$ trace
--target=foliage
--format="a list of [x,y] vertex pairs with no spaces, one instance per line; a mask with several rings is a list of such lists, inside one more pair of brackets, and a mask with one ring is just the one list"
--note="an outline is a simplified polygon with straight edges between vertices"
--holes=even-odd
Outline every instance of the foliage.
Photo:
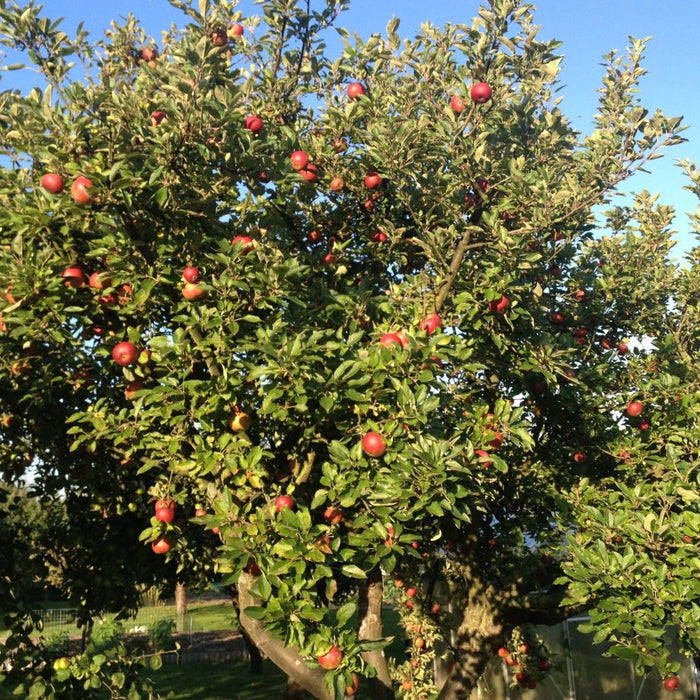
[[[426,659],[443,643],[455,667],[440,697],[468,692],[495,651],[530,623],[590,608],[598,640],[609,640],[612,652],[668,674],[677,668],[660,641],[666,624],[679,624],[686,653],[697,653],[697,535],[696,253],[684,269],[670,261],[672,211],[643,191],[626,205],[612,206],[621,182],[680,139],[681,119],[648,112],[636,96],[645,42],[633,38],[625,55],[610,54],[593,131],[577,134],[558,106],[559,43],[538,41],[532,6],[513,0],[491,0],[468,25],[423,26],[418,37],[400,39],[397,19],[365,42],[339,29],[345,48],[333,61],[322,38],[346,3],[263,2],[261,18],[245,18],[243,35],[224,31],[243,20],[233,2],[172,2],[188,19],[156,45],[130,16],[99,41],[68,37],[31,7],[0,9],[0,33],[39,67],[46,83],[26,94],[2,92],[1,276],[7,287],[1,320],[0,387],[4,424],[0,455],[5,480],[18,482],[31,466],[39,493],[65,496],[68,526],[62,584],[81,602],[83,624],[107,608],[125,614],[137,604],[136,586],[158,578],[213,579],[238,588],[246,628],[280,666],[320,697],[342,696],[357,672],[379,698],[396,687],[379,649],[387,644],[377,620],[386,573],[396,580],[405,628],[422,625]],[[407,698],[432,688],[426,663],[399,671]],[[338,669],[322,672],[316,659],[336,644],[344,653]],[[66,191],[53,194],[40,182],[47,172],[65,177]],[[174,521],[155,518],[153,501],[175,504]],[[166,567],[136,539],[168,549]],[[488,81],[491,98],[474,102],[470,87]],[[379,433],[385,449],[363,450],[366,433]],[[294,171],[288,156],[301,149],[311,163]],[[430,615],[435,604],[449,601],[456,613]],[[641,416],[624,413],[633,398],[643,403]],[[183,269],[193,267],[202,280],[183,283]],[[74,189],[77,177],[89,177],[87,193]],[[364,93],[350,98],[346,87],[360,82]],[[693,188],[700,180],[692,164],[685,165]]]

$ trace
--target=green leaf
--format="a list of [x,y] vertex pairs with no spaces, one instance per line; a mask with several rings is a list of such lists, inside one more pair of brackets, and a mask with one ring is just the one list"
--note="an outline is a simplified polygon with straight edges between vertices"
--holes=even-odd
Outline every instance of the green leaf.
[[364,570],[357,566],[352,564],[348,564],[343,566],[341,570],[344,575],[353,578],[362,579],[366,579],[366,574]]

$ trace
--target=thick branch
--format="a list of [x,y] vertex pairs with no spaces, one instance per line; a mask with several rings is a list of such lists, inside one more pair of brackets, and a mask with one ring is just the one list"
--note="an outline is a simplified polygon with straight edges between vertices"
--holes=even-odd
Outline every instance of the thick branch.
[[471,238],[471,232],[467,231],[456,247],[448,272],[437,293],[434,303],[434,312],[439,313],[445,303],[457,276],[464,256],[470,244]]
[[[382,620],[383,585],[382,575],[380,568],[376,568],[369,573],[367,580],[362,583],[359,590],[359,623],[358,636],[360,640],[378,640],[383,637]],[[389,668],[383,649],[363,652],[363,659],[377,671],[376,677],[370,679],[370,691],[372,700],[393,700],[394,696]]]
[[306,664],[297,647],[287,647],[282,640],[276,639],[268,632],[264,628],[261,622],[246,615],[245,609],[259,603],[251,595],[249,591],[255,580],[251,575],[242,572],[238,584],[238,596],[240,608],[240,623],[261,652],[269,658],[291,678],[297,682],[312,695],[320,700],[333,700],[333,696],[327,690],[324,679],[325,673],[317,669],[313,669]]

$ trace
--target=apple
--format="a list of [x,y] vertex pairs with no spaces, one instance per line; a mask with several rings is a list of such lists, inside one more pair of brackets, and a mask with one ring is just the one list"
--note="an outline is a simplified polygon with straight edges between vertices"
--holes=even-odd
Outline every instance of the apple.
[[242,24],[238,23],[233,23],[229,28],[229,34],[233,36],[241,36],[244,32],[244,28]]
[[643,404],[638,401],[633,401],[628,404],[626,410],[627,414],[632,417],[638,416],[642,413],[643,409]]
[[82,269],[76,266],[69,266],[61,273],[61,277],[64,278],[64,285],[68,287],[77,288],[83,287],[87,279]]
[[551,322],[558,325],[566,323],[565,322],[565,316],[560,312],[553,312],[550,317]]
[[478,82],[473,85],[470,92],[472,100],[478,104],[484,104],[492,97],[492,90],[490,85],[484,82]]
[[529,647],[527,644],[523,643],[519,646],[519,652],[524,655],[527,655],[529,652]]
[[157,49],[150,47],[145,47],[141,49],[140,54],[141,59],[147,62],[149,65],[157,59],[158,55]]
[[229,38],[226,30],[222,28],[219,28],[212,31],[210,35],[211,40],[214,46],[218,47],[222,47],[227,46]]
[[587,456],[586,452],[582,451],[578,451],[574,453],[573,458],[575,462],[579,463],[583,463],[587,461]]
[[340,153],[345,151],[348,147],[347,141],[343,138],[336,138],[332,145],[336,153]]
[[116,291],[118,303],[122,306],[129,303],[133,297],[133,287],[129,284],[122,284],[118,286]]
[[379,232],[376,232],[371,235],[371,239],[373,242],[384,243],[388,240],[387,234],[381,231],[377,231]]
[[72,183],[70,192],[72,197],[75,202],[81,205],[88,205],[93,201],[93,197],[88,190],[93,186],[93,182],[85,176],[78,176]]
[[677,689],[680,684],[680,679],[676,676],[670,676],[664,680],[664,688],[669,691],[673,691]]
[[518,683],[523,684],[529,681],[529,676],[526,672],[522,671],[515,674],[515,678]]
[[335,192],[342,191],[345,185],[344,178],[337,176],[333,177],[330,183],[330,189]]
[[588,334],[587,328],[578,328],[574,333],[574,339],[576,344],[582,345],[586,342],[586,338]]
[[316,231],[313,231],[309,232],[308,237],[309,242],[313,243],[317,243],[321,240],[322,236],[320,232]]
[[132,400],[137,392],[145,388],[145,386],[142,382],[138,380],[134,380],[128,384],[125,390],[125,395],[128,400]]
[[186,300],[190,301],[194,301],[200,299],[206,295],[206,290],[199,285],[200,284],[186,282],[183,286],[181,290],[182,295]]
[[98,290],[102,290],[106,288],[111,286],[112,282],[111,278],[107,275],[109,273],[96,271],[90,275],[89,280],[89,286],[93,288]]
[[158,500],[155,505],[155,519],[160,522],[168,523],[168,524],[173,522],[175,518],[175,506],[174,502],[170,501]]
[[379,340],[379,344],[385,347],[390,347],[396,344],[403,346],[402,339],[395,333],[384,333]]
[[120,366],[126,366],[134,364],[136,361],[139,353],[135,345],[129,341],[123,341],[114,346],[112,353],[113,361]]
[[650,423],[646,420],[642,420],[638,425],[638,429],[643,432],[644,432],[648,431],[650,427]]
[[475,453],[480,459],[484,468],[488,468],[492,465],[492,461],[489,460],[490,454],[488,451],[481,449],[476,449]]
[[382,435],[373,431],[369,431],[363,436],[362,443],[362,448],[365,453],[366,454],[371,457],[380,457],[386,452],[386,444]]
[[450,108],[457,113],[461,113],[464,109],[464,103],[462,99],[459,95],[454,95],[450,101]]
[[275,512],[279,513],[283,510],[289,508],[289,509],[293,508],[294,504],[294,499],[289,495],[284,494],[277,497],[274,502]]
[[345,695],[351,697],[357,693],[359,689],[360,683],[358,674],[353,671],[351,675],[352,679],[352,683],[350,686],[346,686],[345,691]]
[[182,277],[186,282],[194,284],[198,282],[200,278],[200,274],[199,269],[195,266],[188,266],[183,270]]
[[165,554],[170,551],[172,546],[168,538],[163,535],[152,542],[151,547],[153,552],[157,554]]
[[587,295],[585,291],[580,289],[575,291],[575,296],[576,300],[580,302],[584,300],[585,299]]
[[366,89],[363,83],[359,82],[353,82],[348,86],[347,90],[347,94],[350,99],[356,99],[361,96],[366,94]]
[[405,593],[406,591],[406,596],[409,598],[413,598],[416,596],[418,591],[415,587],[407,587]]
[[317,657],[317,661],[322,668],[326,670],[333,670],[339,667],[343,658],[343,652],[334,644],[326,653]]
[[441,328],[442,324],[441,319],[439,315],[433,313],[428,315],[422,319],[419,325],[419,330],[426,331],[428,335],[432,335],[437,329]]
[[237,244],[241,244],[241,249],[240,251],[243,256],[253,250],[254,246],[253,240],[250,236],[244,235],[238,235],[233,238],[232,243],[233,246],[236,246]]
[[337,261],[336,256],[332,253],[328,253],[322,257],[321,262],[322,265],[327,266],[334,265]]
[[498,314],[504,314],[510,306],[510,301],[507,296],[501,294],[501,297],[497,299],[490,301],[488,305],[491,312]]
[[235,432],[245,431],[250,427],[252,420],[249,414],[240,410],[236,410],[229,420],[229,428]]
[[263,123],[262,118],[256,115],[248,115],[244,121],[244,127],[256,134],[257,134],[261,131],[263,127]]
[[434,603],[431,608],[431,614],[434,615],[439,615],[441,611],[441,605],[438,603]]
[[64,190],[65,184],[63,177],[55,173],[46,173],[41,177],[40,184],[46,191],[52,194],[59,194]]
[[627,353],[629,349],[627,343],[622,343],[618,344],[617,350],[618,354],[622,356],[623,356]]
[[332,524],[340,524],[343,520],[343,515],[341,511],[337,508],[333,506],[329,506],[329,507],[325,509],[323,516],[326,521]]
[[410,346],[410,342],[408,338],[401,329],[395,334],[399,340],[399,342],[404,349],[409,347]]
[[206,515],[207,511],[205,509],[201,508],[197,508],[195,511],[195,517],[202,517]]
[[500,647],[497,652],[499,657],[504,658],[506,658],[510,656],[510,654],[509,650],[505,647]]
[[155,127],[159,125],[166,117],[166,113],[160,110],[157,110],[152,113],[150,117],[152,126]]
[[302,150],[296,150],[291,154],[290,159],[293,170],[299,171],[307,167],[309,160],[308,154]]
[[364,183],[366,188],[373,189],[378,187],[382,184],[383,178],[375,171],[371,171],[366,174],[364,179]]
[[310,163],[303,168],[298,171],[300,176],[305,180],[311,182],[318,180],[318,169],[316,165]]
[[68,669],[70,665],[70,658],[66,657],[62,657],[55,660],[53,665],[54,670],[59,671]]

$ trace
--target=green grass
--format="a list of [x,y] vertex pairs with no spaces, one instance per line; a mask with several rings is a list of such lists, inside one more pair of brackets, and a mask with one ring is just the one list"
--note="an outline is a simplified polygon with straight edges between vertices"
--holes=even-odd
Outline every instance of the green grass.
[[260,700],[280,698],[286,685],[286,676],[267,659],[264,663],[264,676],[255,676],[250,674],[248,660],[239,660],[231,662],[212,664],[167,664],[157,671],[153,671],[149,674],[157,691],[161,696],[175,700]]

